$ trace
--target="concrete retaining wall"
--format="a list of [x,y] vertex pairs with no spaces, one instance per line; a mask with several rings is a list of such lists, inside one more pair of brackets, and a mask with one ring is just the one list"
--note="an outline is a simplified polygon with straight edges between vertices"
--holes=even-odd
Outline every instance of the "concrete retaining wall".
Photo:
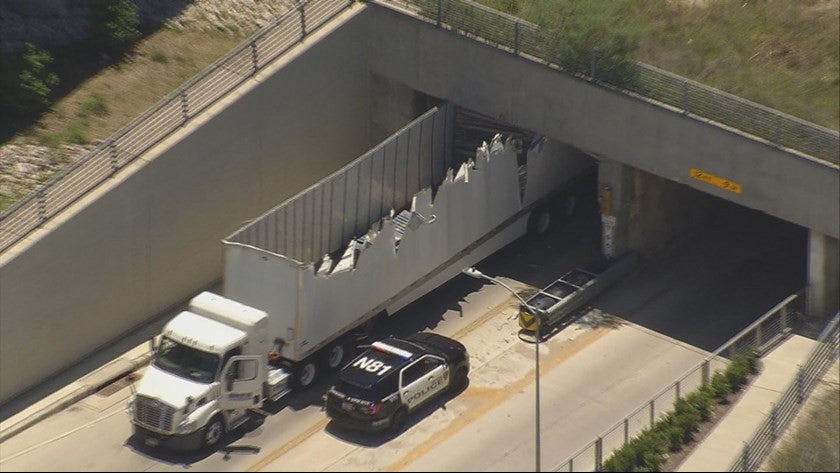
[[[0,257],[0,402],[5,400],[67,366],[126,331],[192,295],[222,276],[222,238],[250,219],[359,156],[383,136],[374,136],[369,130],[372,91],[363,48],[364,22],[352,21],[362,8],[356,8],[303,43],[304,50],[245,84],[239,94],[224,101],[103,186],[98,191]],[[380,127],[379,134],[393,132],[405,123],[393,123],[393,129]]]

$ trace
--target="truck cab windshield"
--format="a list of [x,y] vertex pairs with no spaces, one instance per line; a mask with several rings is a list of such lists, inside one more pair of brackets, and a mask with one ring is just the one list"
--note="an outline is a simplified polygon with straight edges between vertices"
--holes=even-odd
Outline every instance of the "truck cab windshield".
[[155,358],[153,365],[163,370],[181,377],[197,382],[208,384],[214,381],[219,367],[219,356],[211,353],[201,351],[177,342],[167,337],[163,337]]

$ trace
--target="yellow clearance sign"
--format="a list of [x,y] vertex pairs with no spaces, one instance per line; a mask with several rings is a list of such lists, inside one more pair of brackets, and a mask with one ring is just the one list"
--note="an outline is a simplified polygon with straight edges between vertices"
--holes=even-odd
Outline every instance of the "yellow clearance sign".
[[696,168],[690,168],[690,176],[695,179],[702,181],[728,191],[738,194],[742,194],[742,188],[740,184],[734,182],[721,177],[717,176]]

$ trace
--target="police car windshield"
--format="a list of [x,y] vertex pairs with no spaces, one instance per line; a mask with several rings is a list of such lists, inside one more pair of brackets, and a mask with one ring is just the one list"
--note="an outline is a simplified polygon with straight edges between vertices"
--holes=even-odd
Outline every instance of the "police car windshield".
[[370,348],[343,369],[339,376],[341,382],[360,388],[369,389],[386,379],[390,374],[395,372],[408,363],[409,358],[400,356],[396,354],[379,350],[374,348]]

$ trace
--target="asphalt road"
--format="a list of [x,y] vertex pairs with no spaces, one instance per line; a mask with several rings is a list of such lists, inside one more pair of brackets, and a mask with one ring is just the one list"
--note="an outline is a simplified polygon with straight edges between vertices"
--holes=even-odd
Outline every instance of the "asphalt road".
[[[411,417],[407,430],[398,436],[353,434],[331,426],[320,408],[320,395],[332,380],[326,377],[314,388],[268,408],[270,415],[229,438],[218,451],[191,455],[177,454],[148,449],[134,442],[125,408],[129,387],[105,397],[96,394],[0,445],[0,469],[73,471],[204,470],[298,471],[303,470],[522,470],[534,467],[534,395],[533,346],[518,339],[516,326],[508,317],[514,313],[513,299],[501,288],[466,278],[457,278],[404,310],[387,331],[397,334],[426,329],[461,339],[471,352],[473,371],[469,388],[460,394],[434,402]],[[654,394],[777,302],[803,285],[804,267],[804,240],[799,229],[731,208],[716,223],[676,244],[594,302],[592,310],[542,344],[542,469],[550,469]],[[582,218],[542,238],[520,240],[478,265],[489,275],[511,277],[515,284],[542,286],[571,268],[598,265],[598,227],[596,218]]]

